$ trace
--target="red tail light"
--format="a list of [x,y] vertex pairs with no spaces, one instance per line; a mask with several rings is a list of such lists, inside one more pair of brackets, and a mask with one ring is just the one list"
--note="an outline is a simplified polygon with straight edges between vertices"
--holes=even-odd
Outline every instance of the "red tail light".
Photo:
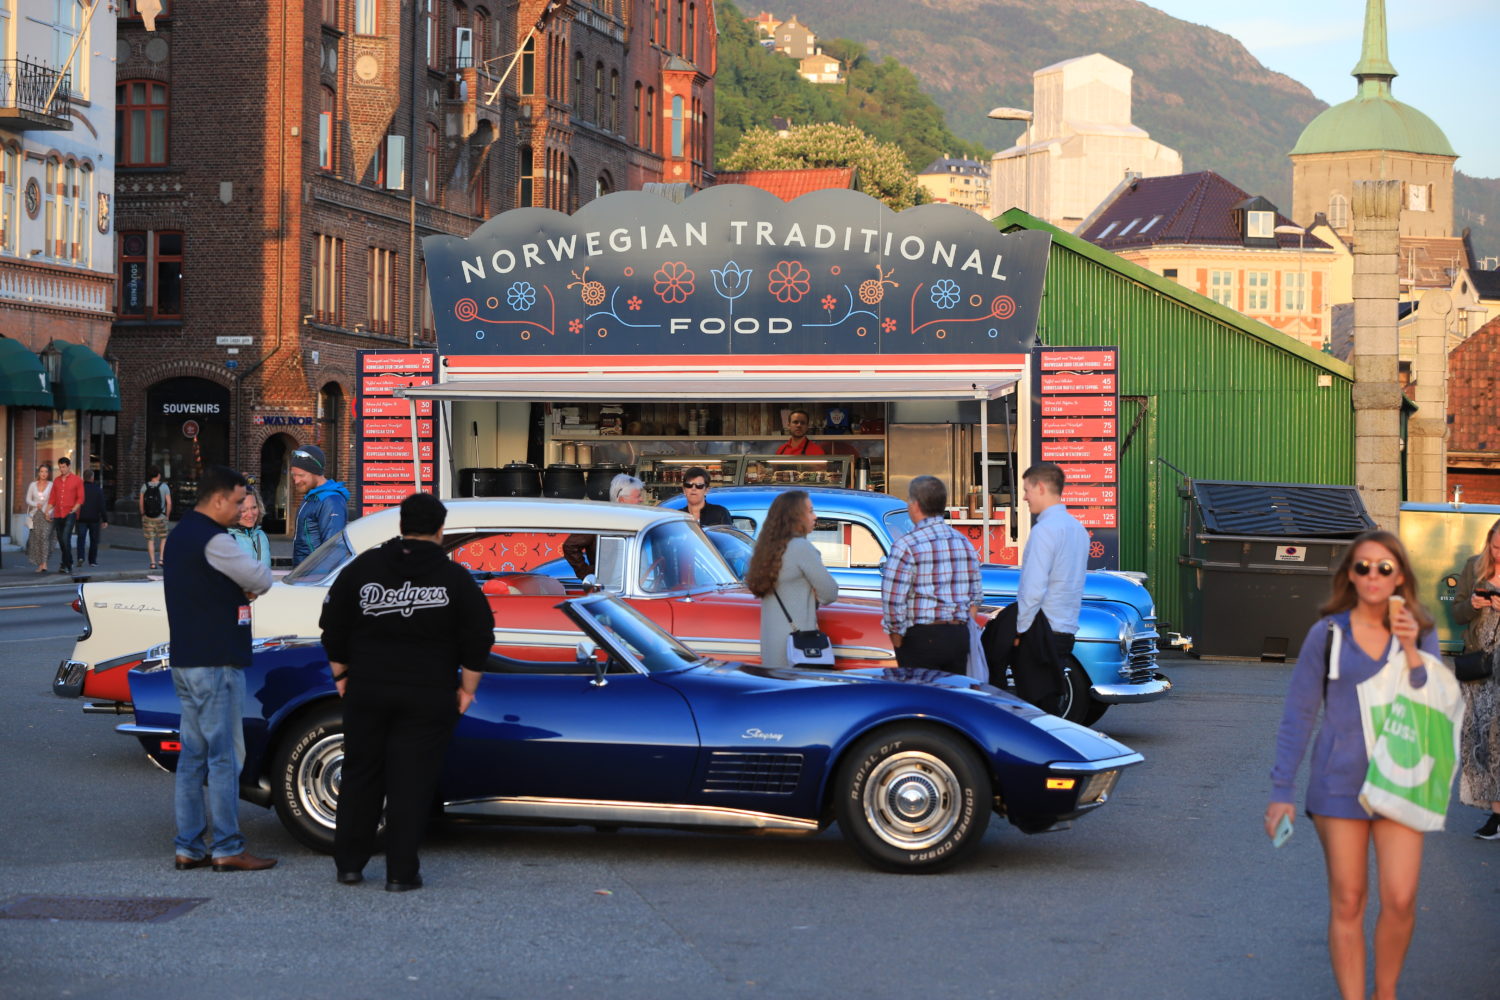
[[75,598],[70,604],[71,609],[80,615],[84,614],[81,598]]
[[164,740],[160,742],[160,751],[165,752],[179,752],[182,750],[180,741],[172,741]]

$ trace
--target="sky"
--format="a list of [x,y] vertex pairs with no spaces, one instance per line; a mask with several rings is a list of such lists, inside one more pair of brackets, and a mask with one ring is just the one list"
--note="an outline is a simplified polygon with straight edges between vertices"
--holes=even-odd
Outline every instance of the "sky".
[[[1500,177],[1500,87],[1493,69],[1500,56],[1500,0],[1386,0],[1389,56],[1398,73],[1393,83],[1393,96],[1430,116],[1443,130],[1459,157],[1456,168],[1474,177]],[[1360,54],[1366,0],[1254,0],[1253,4],[1230,0],[1144,0],[1152,6],[1182,20],[1209,26],[1236,38],[1267,67],[1292,77],[1331,105],[1355,97],[1356,83],[1350,73]]]

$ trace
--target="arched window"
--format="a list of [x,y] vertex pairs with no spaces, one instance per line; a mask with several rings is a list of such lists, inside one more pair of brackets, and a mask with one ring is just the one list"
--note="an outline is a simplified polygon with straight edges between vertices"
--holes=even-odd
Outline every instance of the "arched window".
[[18,197],[19,190],[20,148],[5,143],[0,149],[0,253],[13,254],[17,252],[20,215]]
[[1343,230],[1347,228],[1349,215],[1349,200],[1341,194],[1336,193],[1331,196],[1329,205],[1328,220],[1331,226],[1337,230]]
[[338,479],[339,462],[342,452],[343,428],[345,407],[342,387],[336,381],[324,384],[319,393],[317,403],[318,409],[319,437],[327,462],[325,473],[329,479]]
[[671,150],[672,158],[681,158],[684,154],[684,101],[680,95],[674,95],[672,102]]
[[563,202],[568,213],[576,212],[580,205],[579,178],[578,166],[571,156],[567,159],[567,170],[565,180],[565,188]]
[[439,134],[436,126],[429,123],[426,128],[426,139],[424,153],[423,200],[435,204],[439,201],[440,184],[439,149]]
[[532,35],[526,41],[523,47],[520,65],[520,79],[519,88],[522,95],[534,95],[535,88],[536,36]]
[[596,180],[595,193],[596,198],[602,197],[610,193],[614,188],[612,178],[608,171],[603,171]]
[[45,162],[43,193],[44,212],[43,217],[44,240],[43,245],[43,256],[54,259],[62,257],[62,249],[57,236],[59,215],[58,194],[61,184],[62,164],[57,156],[49,156]]
[[319,170],[330,172],[335,171],[336,129],[336,94],[331,88],[324,87],[320,89],[320,105],[318,138]]
[[168,161],[168,117],[169,95],[167,85],[152,81],[126,81],[117,85],[117,157],[119,166],[166,166]]
[[93,187],[94,177],[92,164],[83,163],[78,166],[78,176],[75,197],[76,206],[75,215],[74,260],[83,267],[92,267],[92,251],[93,245],[90,226],[90,209],[93,203]]

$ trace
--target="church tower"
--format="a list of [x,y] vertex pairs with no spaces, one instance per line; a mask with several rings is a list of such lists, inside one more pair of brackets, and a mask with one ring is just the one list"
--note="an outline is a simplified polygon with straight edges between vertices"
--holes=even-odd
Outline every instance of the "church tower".
[[1350,202],[1356,180],[1401,180],[1400,238],[1452,238],[1454,166],[1457,157],[1442,130],[1427,115],[1393,98],[1391,80],[1398,74],[1388,57],[1384,0],[1367,0],[1361,58],[1351,73],[1359,81],[1356,97],[1323,111],[1306,126],[1290,155],[1293,166],[1293,220],[1309,226],[1318,213],[1325,213],[1331,226],[1347,240],[1351,234]]

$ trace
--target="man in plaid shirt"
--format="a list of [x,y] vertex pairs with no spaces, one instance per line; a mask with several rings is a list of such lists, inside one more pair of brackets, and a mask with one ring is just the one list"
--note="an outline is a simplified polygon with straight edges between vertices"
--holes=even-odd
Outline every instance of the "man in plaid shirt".
[[979,560],[973,544],[943,519],[948,493],[942,481],[932,476],[919,476],[913,480],[909,489],[908,510],[915,527],[895,541],[882,576],[883,624],[891,639],[899,666],[936,669],[964,675],[969,652],[968,622],[983,599]]

